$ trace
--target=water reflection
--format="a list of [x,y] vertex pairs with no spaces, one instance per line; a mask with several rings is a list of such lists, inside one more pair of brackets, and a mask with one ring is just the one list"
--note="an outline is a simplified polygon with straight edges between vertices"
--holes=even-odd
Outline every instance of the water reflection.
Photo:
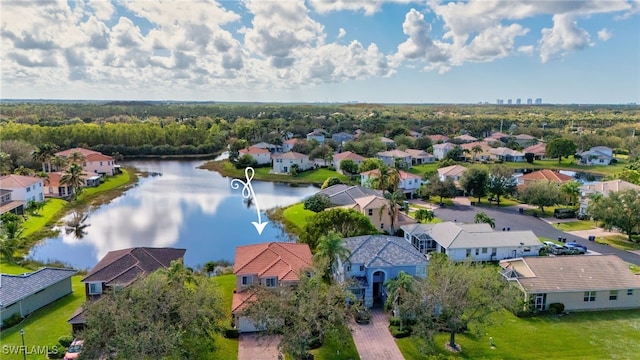
[[[146,161],[130,163],[141,171],[158,172],[161,176],[141,178],[139,185],[128,191],[122,196],[90,213],[91,226],[83,228],[85,233],[82,239],[62,231],[59,237],[47,240],[33,250],[31,257],[42,261],[59,260],[80,268],[90,268],[110,250],[138,246],[186,248],[185,262],[189,267],[222,258],[232,260],[236,246],[260,242],[287,239],[279,228],[269,222],[262,235],[258,235],[251,222],[256,220],[255,208],[248,207],[241,197],[241,192],[230,189],[230,180],[210,171],[197,169],[202,162],[194,161]],[[265,210],[277,206],[292,204],[317,191],[314,187],[291,187],[287,185],[253,181],[253,186],[261,207]]]

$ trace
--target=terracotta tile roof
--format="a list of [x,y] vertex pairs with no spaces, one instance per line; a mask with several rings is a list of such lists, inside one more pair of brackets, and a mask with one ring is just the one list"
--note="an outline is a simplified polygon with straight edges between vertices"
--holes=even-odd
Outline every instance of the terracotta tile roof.
[[459,165],[453,165],[451,166],[445,167],[437,169],[439,176],[459,176],[463,174],[467,169],[466,167]]
[[509,135],[501,132],[493,132],[490,137],[496,139],[500,140],[498,139],[509,137]]
[[475,137],[471,136],[467,134],[465,134],[458,136],[454,137],[454,139],[462,141],[475,141],[478,139]]
[[92,154],[98,154],[103,155],[99,152],[88,149],[82,148],[72,148],[66,150],[55,153],[55,155],[63,157],[67,157],[71,155],[73,153],[77,152],[81,153],[84,157],[86,157]]
[[427,136],[433,141],[431,142],[445,142],[449,140],[450,139],[449,137],[444,135],[437,134],[435,135],[431,135]]
[[88,162],[105,161],[110,161],[114,159],[110,156],[104,155],[100,153],[93,153],[85,156],[86,161]]
[[[355,199],[356,203],[360,208],[361,210],[367,208],[372,208],[379,209],[388,205],[388,201],[383,197],[374,195],[365,197]],[[355,206],[350,206],[353,207]]]
[[624,261],[615,255],[590,255],[588,256],[532,257],[518,259],[504,260],[499,263],[504,268],[517,268],[517,263],[523,263],[530,271],[523,271],[519,274],[518,281],[528,293],[541,293],[587,291],[640,289],[640,277],[633,274]]
[[298,159],[308,159],[308,155],[303,154],[291,151],[285,153],[276,155],[273,156],[274,159],[289,159],[293,160]]
[[472,148],[476,146],[480,146],[482,148],[483,152],[487,152],[491,150],[492,148],[489,144],[489,143],[483,140],[484,141],[478,141],[462,144],[460,145],[463,149],[472,150]]
[[299,142],[305,141],[304,140],[297,138],[292,138],[294,139],[290,139],[283,142],[285,144],[295,145],[296,144]]
[[60,183],[63,173],[61,172],[51,172],[49,173],[48,174],[48,179],[45,179],[45,182],[46,186],[58,187],[62,184]]
[[98,263],[82,280],[82,282],[103,282],[109,285],[127,285],[141,275],[150,273],[160,268],[170,266],[171,261],[182,259],[187,249],[167,248],[138,247],[112,251],[106,254]]
[[573,180],[573,177],[560,173],[551,170],[545,169],[543,170],[535,171],[524,175],[519,178],[525,181],[532,181],[545,180],[549,181],[562,183],[567,182]]
[[249,146],[251,147],[239,150],[239,153],[243,155],[248,154],[252,154],[250,155],[256,154],[254,155],[263,154],[270,154],[269,150],[266,149],[253,146]]
[[407,149],[404,151],[412,156],[412,158],[429,158],[434,156],[423,150],[415,149]]
[[538,143],[530,146],[524,149],[523,148],[523,153],[532,153],[538,155],[545,155],[546,149],[546,144],[544,143]]
[[350,151],[346,151],[333,155],[334,161],[341,161],[346,159],[350,159],[354,161],[362,161],[366,160],[366,158]]
[[279,281],[286,280],[297,280],[300,270],[304,268],[309,268],[313,266],[313,262],[311,252],[307,244],[303,244],[283,242],[272,242],[242,246],[237,246],[236,251],[234,265],[234,274],[241,275],[277,276]]
[[0,177],[0,188],[24,188],[43,181],[43,179],[37,177],[11,174]]
[[394,140],[390,139],[386,137],[380,137],[380,141],[384,143],[395,143]]

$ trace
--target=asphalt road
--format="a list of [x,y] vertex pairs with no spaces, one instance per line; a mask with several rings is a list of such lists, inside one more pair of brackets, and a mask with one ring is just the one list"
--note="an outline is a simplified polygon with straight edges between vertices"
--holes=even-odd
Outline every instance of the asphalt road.
[[437,217],[445,221],[453,221],[465,223],[473,223],[475,214],[481,210],[491,217],[495,219],[496,226],[496,230],[500,231],[507,228],[514,230],[531,230],[538,236],[557,240],[560,236],[567,239],[567,242],[573,241],[586,246],[590,250],[603,254],[615,254],[627,262],[640,265],[640,256],[633,253],[593,242],[587,240],[558,230],[544,220],[528,215],[520,214],[517,207],[502,207],[504,208],[479,207],[456,204],[457,205],[437,208],[433,211]]

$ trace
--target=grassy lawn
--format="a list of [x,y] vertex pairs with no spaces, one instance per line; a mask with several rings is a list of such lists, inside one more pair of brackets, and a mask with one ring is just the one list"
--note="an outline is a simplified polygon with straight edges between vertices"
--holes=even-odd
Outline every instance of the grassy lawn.
[[22,274],[26,272],[30,272],[31,270],[25,268],[20,266],[21,265],[13,264],[9,263],[4,260],[0,260],[0,273],[7,274]]
[[[226,327],[230,326],[231,322],[231,312],[233,293],[236,283],[236,277],[232,273],[227,275],[216,276],[211,278],[220,288],[222,295],[223,305],[226,310],[227,317],[223,325]],[[212,359],[228,360],[236,360],[238,357],[238,339],[228,339],[219,334],[215,334],[215,341],[216,351],[211,356]]]
[[438,163],[433,163],[431,164],[415,165],[410,169],[407,170],[407,171],[416,175],[423,176],[428,172],[432,172],[437,171],[438,167]]
[[304,209],[304,203],[298,203],[288,207],[284,211],[283,216],[290,221],[297,227],[301,230],[303,229],[307,222],[307,218],[316,214],[313,211]]
[[545,169],[564,170],[580,172],[598,173],[604,175],[612,175],[623,170],[628,160],[617,157],[618,162],[615,164],[604,166],[593,166],[577,165],[573,159],[563,159],[560,164],[559,164],[557,159],[540,160],[536,160],[531,164],[524,162],[515,163],[511,162],[503,163],[511,168],[518,169],[539,169],[543,168]]
[[309,352],[315,355],[315,359],[322,360],[342,360],[359,359],[359,356],[349,329],[343,328],[337,336],[326,337],[324,344],[319,348]]
[[130,177],[129,173],[126,169],[122,169],[122,173],[118,175],[109,177],[102,183],[96,187],[85,188],[78,197],[79,200],[81,200],[96,194],[117,188],[118,188],[126,184],[130,181]]
[[623,250],[640,250],[640,243],[636,241],[636,242],[629,242],[626,235],[611,235],[613,236],[600,237],[596,237],[596,242],[603,244],[609,245],[616,248]]
[[23,226],[24,230],[22,236],[26,237],[32,234],[41,229],[58,214],[58,212],[62,210],[67,203],[65,200],[59,199],[47,199],[44,206],[38,215],[29,215],[26,221],[24,221]]
[[593,221],[587,220],[577,220],[579,221],[563,222],[554,225],[555,228],[562,231],[570,231],[587,230],[594,229],[595,225]]
[[474,202],[477,204],[474,206],[496,206],[505,207],[518,205],[522,204],[515,199],[502,197],[500,198],[500,202],[499,206],[495,201],[490,203],[489,198],[490,197],[485,196],[487,197],[481,197],[481,199],[480,203],[478,203],[478,199],[473,197],[468,197],[469,201]]
[[[321,168],[302,172],[295,176],[280,174],[274,174],[268,173],[273,169],[270,167],[260,167],[255,169],[255,174],[254,178],[257,180],[277,182],[322,184],[328,177],[336,177],[347,184],[349,180],[346,176],[325,168]],[[224,176],[243,179],[245,178],[244,169],[236,169],[229,161],[210,161],[201,166],[201,168],[218,172]]]
[[[562,205],[560,206],[552,206],[544,207],[544,213],[541,212],[539,208],[531,209],[525,209],[524,212],[527,215],[533,215],[534,213],[538,214],[539,217],[553,217],[555,209],[560,208],[571,208],[573,207]],[[576,208],[572,208],[576,210],[578,209]]]
[[[66,323],[67,319],[71,316],[76,309],[84,303],[85,297],[84,284],[80,283],[81,275],[72,277],[73,293],[66,296],[40,309],[33,313],[25,320],[21,323],[8,329],[2,331],[0,335],[0,344],[10,346],[22,346],[19,330],[24,329],[24,334],[25,344],[30,351],[32,346],[49,346],[58,345],[58,337],[71,335],[71,325]],[[19,360],[23,359],[22,354],[2,354],[2,360],[8,360],[12,359]],[[42,359],[46,357],[41,354],[27,352],[27,359]]]
[[[518,318],[506,311],[494,315],[495,323],[487,328],[479,335],[472,331],[466,334],[456,335],[456,342],[461,345],[463,352],[459,354],[452,354],[444,349],[444,345],[448,339],[448,334],[437,334],[435,339],[436,351],[440,356],[467,359],[485,359],[490,358],[505,359],[635,359],[640,351],[640,343],[637,338],[640,321],[640,310],[625,310],[621,311],[586,312],[574,313],[561,317],[549,315],[529,318]],[[411,338],[396,340],[400,349],[407,360],[430,358],[421,353],[416,340]],[[488,337],[492,337],[496,348],[491,350]],[[571,342],[567,339],[578,339]]]

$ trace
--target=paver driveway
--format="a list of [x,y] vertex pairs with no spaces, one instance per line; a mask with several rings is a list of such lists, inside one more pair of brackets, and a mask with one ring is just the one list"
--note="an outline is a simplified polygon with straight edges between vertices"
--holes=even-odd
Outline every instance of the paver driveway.
[[278,353],[277,346],[279,342],[278,336],[265,336],[259,337],[258,334],[248,333],[240,334],[238,349],[238,360],[278,360]]
[[369,324],[364,325],[354,324],[352,336],[361,360],[404,360],[404,359],[393,337],[388,330],[389,322],[387,315],[380,309],[371,309],[371,320]]

